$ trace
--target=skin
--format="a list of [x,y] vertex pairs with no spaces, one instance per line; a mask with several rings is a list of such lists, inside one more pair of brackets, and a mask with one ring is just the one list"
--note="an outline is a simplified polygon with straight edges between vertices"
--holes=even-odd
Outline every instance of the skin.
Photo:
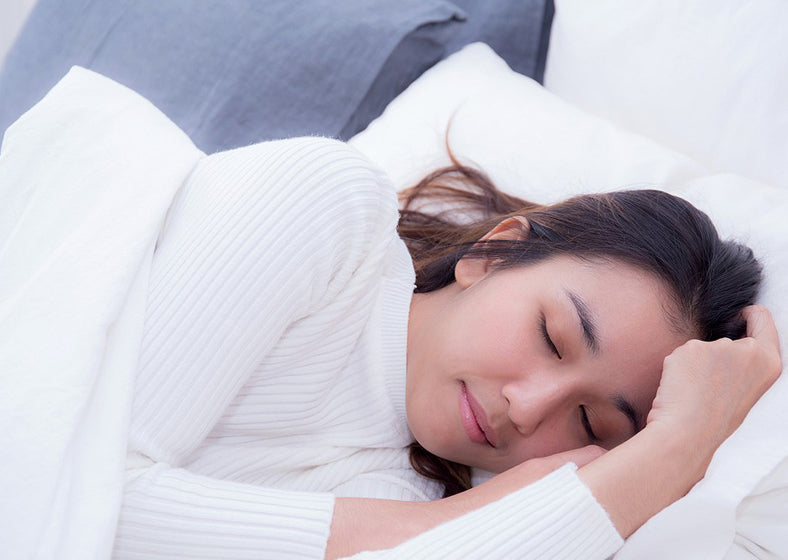
[[[747,324],[746,336],[739,340],[722,339],[708,343],[686,338],[668,318],[665,295],[647,277],[625,267],[617,271],[626,277],[609,278],[610,267],[593,265],[577,268],[578,262],[552,263],[573,268],[571,277],[562,277],[562,284],[580,282],[591,291],[582,293],[590,308],[599,313],[594,296],[607,291],[619,298],[605,310],[628,308],[646,322],[633,329],[622,328],[630,314],[608,314],[599,317],[600,348],[615,354],[626,341],[643,350],[613,372],[595,364],[608,358],[585,356],[568,340],[556,345],[566,363],[557,365],[544,356],[508,360],[496,352],[494,357],[478,355],[471,338],[452,343],[452,337],[439,335],[434,348],[426,347],[408,356],[408,417],[424,443],[458,458],[469,452],[487,467],[505,468],[507,453],[480,444],[470,445],[451,402],[459,408],[456,386],[461,379],[478,394],[487,414],[502,426],[497,443],[514,457],[518,454],[526,459],[470,490],[442,500],[419,502],[350,498],[337,498],[325,558],[337,558],[361,551],[392,547],[437,525],[492,502],[531,483],[570,460],[579,466],[577,473],[609,515],[620,535],[626,538],[651,517],[687,493],[704,474],[716,449],[741,423],[753,405],[778,377],[782,368],[777,331],[768,309],[752,305],[741,313]],[[417,305],[409,330],[415,334],[437,309],[457,314],[443,326],[448,333],[481,336],[500,351],[534,348],[539,337],[534,332],[533,318],[527,319],[523,333],[504,324],[505,305],[491,324],[463,326],[461,311],[471,312],[489,288],[507,287],[522,295],[524,276],[511,275],[494,277],[492,262],[463,260],[457,266],[457,285],[443,293],[451,305],[434,298],[435,307]],[[565,414],[580,401],[590,402],[606,392],[613,380],[625,382],[624,389],[634,402],[650,404],[644,428],[609,451],[593,444],[551,455],[528,457],[551,448],[547,438],[551,435],[567,445],[576,437]],[[435,411],[428,419],[436,423],[433,437],[422,427],[414,380],[448,393],[454,387],[455,395],[446,400],[441,393],[431,393]],[[517,217],[501,223],[487,235],[527,235],[527,222]],[[450,350],[463,353],[467,361],[453,361],[453,367],[435,367],[429,353],[440,354]],[[544,308],[549,315],[550,290],[522,298]],[[620,368],[643,376],[644,382],[628,384],[616,375]],[[569,340],[577,328],[568,314],[558,329]],[[535,429],[513,432],[506,424],[524,427],[527,410],[542,412],[527,415]],[[580,373],[579,364],[585,359],[594,375]],[[544,395],[536,383],[537,378],[554,389]],[[468,300],[453,299],[467,289]],[[653,337],[638,338],[647,327]],[[411,379],[413,368],[426,368]],[[526,409],[521,403],[536,403]]]

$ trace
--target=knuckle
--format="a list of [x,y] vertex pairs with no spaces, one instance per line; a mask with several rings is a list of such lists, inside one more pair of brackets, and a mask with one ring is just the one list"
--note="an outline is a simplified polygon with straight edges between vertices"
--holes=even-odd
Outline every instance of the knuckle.
[[682,346],[682,351],[691,354],[696,354],[702,351],[706,347],[708,346],[708,343],[697,339],[691,339]]
[[759,349],[760,345],[756,340],[750,337],[746,337],[739,340],[737,345],[744,351],[750,353],[754,352]]
[[[737,344],[742,342],[742,339],[735,341],[728,337],[724,337],[709,343],[709,347],[713,353],[730,353],[736,351],[734,350],[740,346]],[[746,342],[743,344],[747,344]]]
[[761,304],[755,304],[752,306],[754,311],[760,314],[768,315],[772,315],[769,309],[765,306]]

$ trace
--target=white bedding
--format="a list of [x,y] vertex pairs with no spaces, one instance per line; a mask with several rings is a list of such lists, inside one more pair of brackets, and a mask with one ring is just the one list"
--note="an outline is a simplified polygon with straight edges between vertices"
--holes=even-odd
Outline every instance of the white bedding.
[[147,273],[158,229],[172,198],[201,154],[181,131],[140,96],[100,76],[75,68],[42,101],[7,131],[0,154],[0,357],[0,418],[5,428],[0,432],[0,549],[4,558],[42,558],[75,559],[109,558],[121,496],[126,450],[126,428],[147,290]]
[[553,20],[544,87],[571,103],[628,130],[642,134],[691,157],[714,170],[732,172],[788,189],[785,161],[788,149],[788,3],[783,0],[595,0],[591,9],[585,0],[555,0],[556,14]]

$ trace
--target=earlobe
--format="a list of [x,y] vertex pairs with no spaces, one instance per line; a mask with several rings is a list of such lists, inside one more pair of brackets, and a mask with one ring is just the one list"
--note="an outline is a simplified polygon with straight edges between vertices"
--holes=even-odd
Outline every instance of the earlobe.
[[[462,257],[455,267],[455,280],[460,287],[467,288],[474,284],[488,273],[495,259],[491,257]],[[530,230],[529,220],[523,216],[514,216],[503,220],[483,236],[479,241],[494,240],[524,240],[528,238]]]

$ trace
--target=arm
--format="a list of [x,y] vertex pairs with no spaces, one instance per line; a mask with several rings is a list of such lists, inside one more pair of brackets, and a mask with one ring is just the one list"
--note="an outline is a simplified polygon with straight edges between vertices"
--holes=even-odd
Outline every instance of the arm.
[[[431,502],[387,502],[379,500],[337,499],[326,558],[338,558],[363,550],[375,550],[361,554],[358,558],[438,558],[481,557],[492,559],[527,557],[605,559],[623,544],[607,515],[576,475],[574,466],[566,462],[585,464],[602,454],[601,448],[589,447],[528,461],[461,494]],[[376,550],[397,545],[391,550]]]
[[[391,549],[363,552],[357,555],[358,560],[401,559],[482,558],[494,560],[503,560],[511,558],[549,558],[553,560],[604,560],[614,553],[623,542],[604,511],[576,475],[574,465],[568,464],[529,485],[518,488],[489,504],[475,509],[479,502],[489,498],[488,493],[498,495],[501,488],[479,486],[480,491],[463,493],[473,497],[468,505],[462,500],[449,499],[430,503],[412,504],[415,518],[407,521],[417,523],[421,519],[427,519],[434,527]],[[405,528],[401,523],[381,523],[380,528],[390,533]]]

